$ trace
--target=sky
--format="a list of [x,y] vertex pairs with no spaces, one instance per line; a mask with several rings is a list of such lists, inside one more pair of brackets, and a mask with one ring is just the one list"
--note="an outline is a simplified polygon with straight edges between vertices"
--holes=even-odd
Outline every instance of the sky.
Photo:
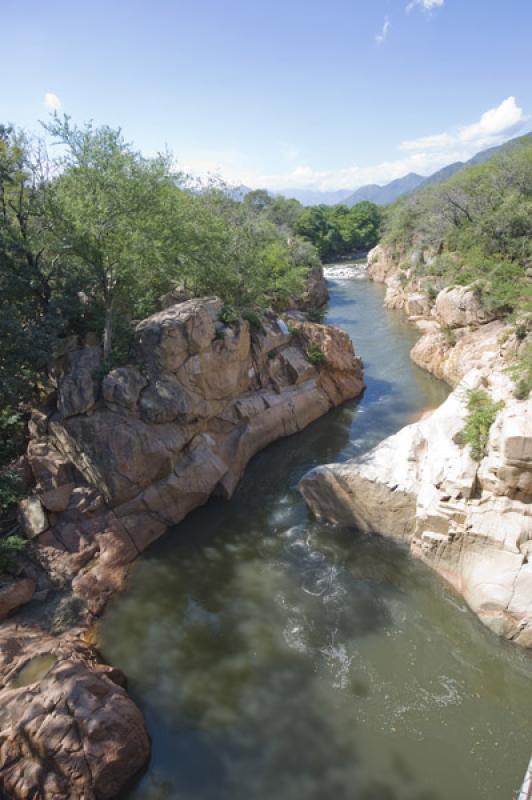
[[121,127],[127,140],[148,156],[169,147],[181,169],[197,175],[218,174],[230,183],[279,190],[285,188],[352,189],[367,183],[384,183],[414,171],[426,176],[443,166],[532,129],[532,0],[212,0],[0,0],[3,76],[0,86],[0,122],[10,122],[36,133],[53,109],[69,114],[77,122],[89,121]]

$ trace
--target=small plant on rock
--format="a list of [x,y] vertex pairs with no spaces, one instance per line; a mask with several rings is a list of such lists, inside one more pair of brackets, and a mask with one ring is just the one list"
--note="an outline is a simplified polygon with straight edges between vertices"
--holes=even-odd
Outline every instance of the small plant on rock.
[[219,313],[219,320],[223,323],[227,325],[236,323],[239,319],[239,314],[233,306],[229,305],[224,305]]
[[10,570],[16,565],[17,558],[23,551],[27,544],[28,541],[19,536],[11,535],[0,539],[0,574]]
[[306,318],[307,316],[308,321],[316,323],[322,323],[324,319],[325,313],[324,309],[320,308],[309,308],[306,313]]
[[7,468],[0,475],[0,511],[4,511],[17,502],[24,495],[24,488],[22,479],[19,473],[15,469]]
[[306,352],[306,355],[309,362],[315,366],[319,366],[325,363],[326,359],[325,355],[321,349],[318,344],[310,344]]
[[508,370],[514,382],[514,394],[517,399],[522,400],[528,399],[532,390],[532,342],[524,345],[521,349],[520,353],[515,357],[513,362]]
[[484,389],[475,389],[469,391],[467,395],[468,400],[467,405],[468,413],[463,431],[464,439],[470,447],[472,457],[477,461],[481,461],[486,452],[490,429],[499,411],[504,405],[503,401],[494,402]]
[[441,326],[441,332],[445,338],[446,344],[451,348],[455,346],[457,342],[455,333],[452,329],[446,326]]
[[243,309],[241,313],[242,318],[249,323],[251,330],[260,330],[262,327],[262,321],[260,316],[257,312],[252,309]]

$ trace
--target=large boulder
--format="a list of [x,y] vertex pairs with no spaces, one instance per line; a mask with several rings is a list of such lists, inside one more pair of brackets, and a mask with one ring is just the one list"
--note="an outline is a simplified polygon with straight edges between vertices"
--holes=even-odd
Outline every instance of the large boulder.
[[444,288],[438,293],[435,303],[435,314],[442,326],[450,329],[482,325],[496,318],[496,314],[487,310],[482,306],[479,295],[475,290],[469,287],[456,286]]
[[503,322],[495,320],[473,329],[469,328],[442,331],[439,327],[435,329],[429,328],[415,345],[410,354],[411,358],[417,365],[455,387],[471,369],[485,369],[502,368],[502,357],[503,347],[501,343],[506,326]]
[[505,412],[498,417],[490,432],[488,455],[484,460],[479,470],[479,481],[482,488],[495,494],[522,500],[527,503],[532,502],[532,398],[527,401],[508,404]]
[[121,367],[112,370],[106,375],[102,383],[102,391],[103,397],[108,407],[113,410],[123,410],[133,412],[136,408],[140,393],[149,381],[134,367]]
[[104,800],[115,797],[131,778],[142,768],[149,756],[149,743],[141,713],[125,692],[121,673],[101,663],[92,649],[79,641],[55,638],[38,629],[22,629],[12,626],[0,632],[0,796],[16,800]]
[[387,283],[399,270],[398,266],[387,249],[382,245],[378,245],[368,253],[368,276],[371,280],[382,283]]
[[430,315],[432,307],[429,296],[423,292],[411,292],[407,294],[405,307],[406,313],[410,316],[421,317]]
[[221,299],[213,298],[194,299],[171,306],[147,318],[137,325],[135,333],[135,347],[140,362],[151,368],[167,370],[171,372],[177,371],[187,358],[208,348],[216,337],[215,323],[223,305]]
[[86,347],[69,353],[64,356],[63,367],[64,371],[58,385],[58,410],[64,418],[89,411],[96,403],[98,392],[98,383],[96,379],[96,374],[101,365],[102,355],[99,347]]
[[48,520],[46,512],[38,496],[33,495],[23,499],[19,503],[19,519],[23,532],[28,539],[32,539],[45,531],[48,527]]
[[35,583],[31,578],[9,579],[2,579],[0,576],[0,619],[3,619],[31,600],[35,591]]

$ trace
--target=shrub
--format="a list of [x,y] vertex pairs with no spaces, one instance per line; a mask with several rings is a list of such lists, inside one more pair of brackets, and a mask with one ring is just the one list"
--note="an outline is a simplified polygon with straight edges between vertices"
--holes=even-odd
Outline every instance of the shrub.
[[509,372],[514,382],[515,387],[514,392],[516,398],[520,400],[527,400],[532,390],[532,343],[528,343],[522,348],[520,353],[515,358],[509,370]]
[[23,551],[27,544],[27,540],[15,535],[0,539],[0,574],[11,569],[15,566],[17,558]]
[[11,406],[7,406],[0,410],[0,467],[8,463],[22,452],[24,448],[24,444],[25,422],[24,415]]
[[262,321],[261,317],[257,312],[252,309],[243,309],[241,313],[242,318],[248,322],[252,330],[260,330],[262,327]]
[[231,324],[238,322],[239,318],[239,314],[233,306],[229,305],[224,305],[221,310],[219,314],[219,320],[226,325]]
[[24,486],[20,475],[15,470],[7,468],[0,475],[0,511],[3,511],[16,503],[24,495]]
[[441,326],[441,332],[445,338],[446,342],[449,347],[454,347],[457,342],[455,332],[450,328],[446,326]]
[[326,360],[326,356],[321,349],[318,344],[311,344],[306,351],[306,355],[309,362],[315,366],[319,366],[323,364]]
[[325,314],[325,310],[322,308],[309,308],[306,313],[306,318],[307,316],[308,321],[316,323],[322,323],[324,319]]
[[436,287],[431,283],[429,283],[426,287],[426,291],[429,299],[431,303],[434,303],[438,295],[438,291]]
[[463,431],[465,441],[470,447],[472,457],[479,462],[485,455],[490,430],[499,410],[505,405],[502,401],[494,402],[486,391],[482,389],[469,390],[467,395],[468,399],[467,405],[468,413]]

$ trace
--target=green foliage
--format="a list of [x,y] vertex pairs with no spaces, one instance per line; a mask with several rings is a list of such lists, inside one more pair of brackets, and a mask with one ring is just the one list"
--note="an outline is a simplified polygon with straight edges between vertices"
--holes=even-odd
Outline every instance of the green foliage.
[[479,462],[485,456],[490,429],[500,409],[504,406],[503,402],[494,402],[486,391],[482,389],[469,390],[467,395],[468,399],[467,405],[468,413],[463,431],[464,439],[470,447],[472,457]]
[[241,317],[248,322],[252,330],[260,330],[262,327],[262,319],[259,313],[258,313],[252,309],[243,309],[241,312]]
[[515,385],[514,393],[517,399],[524,400],[528,399],[532,390],[532,343],[529,343],[520,349],[519,353],[514,359],[510,367],[509,371]]
[[321,349],[318,344],[310,344],[306,352],[306,356],[309,362],[315,366],[319,366],[325,363],[326,359],[325,355]]
[[365,201],[355,205],[350,209],[343,205],[330,206],[322,205],[305,208],[300,214],[295,224],[295,229],[298,234],[304,237],[315,246],[321,258],[328,259],[351,253],[358,250],[368,250],[375,246],[378,240],[381,222],[381,211],[377,205]]
[[25,420],[24,415],[10,406],[6,406],[0,410],[0,468],[11,461],[20,451],[24,442]]
[[233,324],[237,323],[239,319],[239,315],[235,308],[228,305],[224,305],[221,310],[219,314],[219,320],[223,323],[227,325]]
[[429,261],[416,267],[416,275],[440,278],[442,285],[475,285],[483,305],[502,318],[532,307],[532,286],[526,269],[532,262],[532,143],[525,141],[510,151],[503,153],[484,165],[468,167],[441,184],[401,199],[387,209],[385,215],[383,242],[399,262],[413,250],[433,254]]
[[24,496],[24,487],[20,475],[16,470],[7,468],[0,472],[0,511],[4,511],[17,502]]
[[445,339],[446,343],[449,347],[454,347],[456,344],[456,337],[455,333],[452,328],[447,327],[442,325],[441,328],[441,332]]
[[28,541],[18,536],[13,535],[8,537],[0,538],[0,573],[3,573],[15,567],[18,556],[23,552],[27,544]]
[[323,323],[325,317],[325,313],[326,313],[324,308],[316,308],[312,307],[307,309],[306,314],[308,321],[315,323]]
[[235,320],[243,314],[253,328],[260,325],[260,309],[273,305],[283,307],[290,295],[301,295],[308,271],[320,261],[313,244],[293,230],[304,209],[297,201],[251,191],[242,203],[223,186],[213,183],[194,192],[185,176],[172,170],[173,158],[167,153],[147,160],[124,139],[120,130],[90,124],[79,126],[56,114],[44,127],[62,154],[53,161],[41,142],[32,140],[10,126],[0,126],[0,387],[0,469],[25,448],[21,416],[42,390],[51,357],[60,339],[71,334],[96,334],[104,345],[104,364],[100,374],[128,362],[132,322],[159,309],[159,297],[181,285],[194,296],[219,295]]

